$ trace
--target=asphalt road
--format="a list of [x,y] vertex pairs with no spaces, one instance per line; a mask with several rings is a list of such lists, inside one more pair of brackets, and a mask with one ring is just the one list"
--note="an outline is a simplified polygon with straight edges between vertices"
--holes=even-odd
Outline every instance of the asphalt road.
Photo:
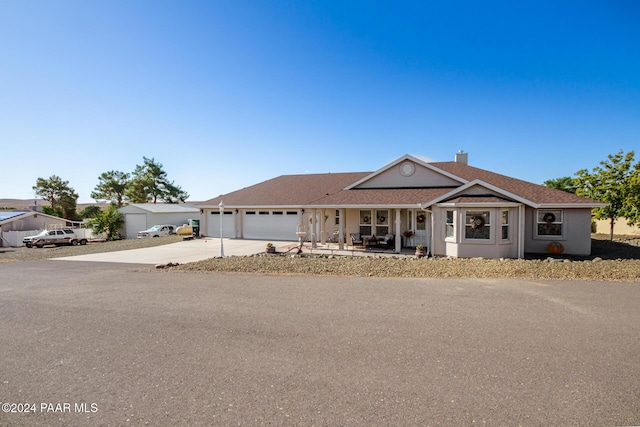
[[507,280],[440,280],[186,274],[153,270],[143,265],[53,261],[0,264],[0,399],[2,408],[30,413],[0,412],[0,425],[278,425],[290,426],[561,425],[640,425],[640,291],[638,283],[542,282]]

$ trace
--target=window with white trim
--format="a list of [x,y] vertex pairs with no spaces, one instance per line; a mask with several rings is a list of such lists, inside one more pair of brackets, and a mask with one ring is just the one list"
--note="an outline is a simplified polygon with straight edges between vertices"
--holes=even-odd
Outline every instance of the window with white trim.
[[546,210],[537,210],[537,225],[536,232],[538,236],[562,236],[563,221],[564,219],[563,210],[559,209],[550,209]]
[[491,216],[490,211],[485,211],[469,210],[465,212],[465,239],[487,240],[491,239]]
[[376,236],[384,236],[389,233],[389,210],[376,210]]
[[455,235],[454,234],[454,211],[452,210],[447,210],[445,213],[445,238],[449,239],[453,239]]
[[502,210],[501,215],[501,239],[504,240],[509,240],[510,221],[509,216],[509,210]]
[[368,236],[372,235],[372,215],[371,217],[372,211],[370,210],[360,210],[359,218],[359,222],[360,228],[359,226],[360,234],[363,235]]

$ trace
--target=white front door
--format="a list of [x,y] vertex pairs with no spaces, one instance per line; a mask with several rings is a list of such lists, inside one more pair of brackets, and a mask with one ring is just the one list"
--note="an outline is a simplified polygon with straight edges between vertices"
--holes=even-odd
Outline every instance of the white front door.
[[416,210],[415,213],[416,222],[414,243],[417,247],[417,245],[424,245],[430,252],[430,233],[431,229],[430,224],[430,214],[422,210]]

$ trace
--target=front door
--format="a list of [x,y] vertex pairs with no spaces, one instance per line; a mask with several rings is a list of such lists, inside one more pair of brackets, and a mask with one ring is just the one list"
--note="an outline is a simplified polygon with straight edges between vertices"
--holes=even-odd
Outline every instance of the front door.
[[430,252],[429,244],[430,246],[430,221],[429,216],[430,214],[422,210],[416,210],[415,213],[416,222],[415,235],[414,241],[415,245],[424,245]]

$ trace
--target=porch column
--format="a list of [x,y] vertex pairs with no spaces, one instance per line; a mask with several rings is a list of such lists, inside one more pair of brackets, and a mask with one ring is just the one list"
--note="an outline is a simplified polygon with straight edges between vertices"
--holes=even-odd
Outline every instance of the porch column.
[[524,256],[525,231],[525,206],[521,204],[518,207],[518,228],[517,232],[518,238],[518,258],[522,259]]
[[316,209],[313,209],[311,213],[311,239],[312,247],[313,249],[317,248],[317,240],[316,227],[317,223],[316,219],[317,211]]
[[402,239],[401,238],[401,209],[397,208],[396,210],[395,208],[395,239],[394,237],[395,250],[396,254],[401,252]]
[[325,213],[325,209],[321,209],[320,212],[320,226],[321,244],[325,245],[326,243],[326,226]]
[[343,250],[344,248],[344,237],[343,226],[344,228],[343,220],[344,216],[343,209],[339,209],[338,211],[339,227],[339,236],[338,234],[339,240],[339,250]]

